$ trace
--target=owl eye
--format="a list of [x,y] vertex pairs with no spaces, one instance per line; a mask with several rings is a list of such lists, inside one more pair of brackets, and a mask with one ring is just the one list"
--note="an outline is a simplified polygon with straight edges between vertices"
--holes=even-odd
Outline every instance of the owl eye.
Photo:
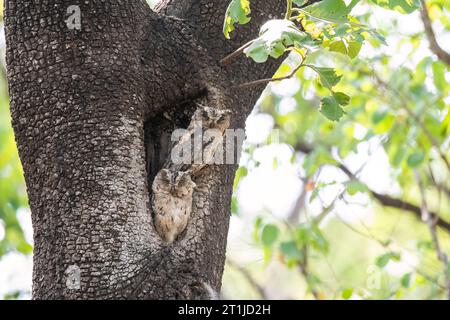
[[203,117],[207,118],[208,116],[208,112],[207,111],[203,111],[202,114]]

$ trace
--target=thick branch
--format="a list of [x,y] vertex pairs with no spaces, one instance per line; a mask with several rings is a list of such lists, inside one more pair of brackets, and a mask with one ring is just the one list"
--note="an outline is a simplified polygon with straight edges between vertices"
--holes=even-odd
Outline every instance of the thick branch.
[[[261,26],[268,20],[276,18],[282,18],[286,9],[286,5],[285,1],[273,0],[255,0],[251,2],[251,20],[248,24],[236,26],[236,30],[231,34],[231,40],[227,40],[223,34],[223,25],[226,9],[230,2],[227,0],[162,0],[155,10],[168,15],[172,15],[182,19],[194,30],[197,38],[217,64],[226,56],[234,52],[253,39],[257,37]],[[281,61],[271,60],[263,64],[257,64],[242,56],[237,63],[223,67],[231,84],[240,84],[249,82],[264,78],[271,78]],[[259,96],[259,92],[254,90],[249,94],[255,95],[254,100]]]
[[435,35],[426,5],[425,0],[421,0],[421,11],[420,9],[422,19],[424,26],[426,35],[430,46],[430,50],[443,62],[450,66],[450,54],[443,49],[438,43]]

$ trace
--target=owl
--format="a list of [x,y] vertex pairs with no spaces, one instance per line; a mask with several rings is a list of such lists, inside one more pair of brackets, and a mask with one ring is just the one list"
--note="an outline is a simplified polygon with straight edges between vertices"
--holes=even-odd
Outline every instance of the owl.
[[191,214],[192,206],[193,192],[196,184],[191,180],[190,174],[186,172],[174,171],[167,169],[162,169],[157,174],[152,185],[153,196],[152,197],[152,204],[154,215],[154,225],[156,230],[159,235],[165,242],[172,243],[177,237],[181,233],[186,229]]
[[223,133],[230,125],[230,119],[231,111],[226,109],[219,109],[205,106],[198,104],[198,108],[194,113],[191,120],[188,130],[193,130],[195,123],[201,124],[203,130],[212,129],[216,129]]
[[202,130],[202,141],[201,150],[194,150],[194,161],[190,170],[194,175],[206,166],[206,165],[214,163],[214,158],[218,149],[223,146],[223,139],[225,131],[230,125],[230,119],[231,111],[213,108],[200,105],[194,114],[189,128],[194,128],[195,123],[201,124]]
[[[184,135],[180,137],[178,141],[171,146],[171,157],[167,159],[164,168],[168,168],[174,171],[190,172],[193,177],[203,168],[207,165],[213,163],[216,152],[223,144],[223,138],[225,130],[229,127],[231,111],[227,110],[221,110],[200,105],[199,108],[194,112],[189,125]],[[187,152],[188,158],[183,157]],[[200,140],[200,143],[196,142]]]

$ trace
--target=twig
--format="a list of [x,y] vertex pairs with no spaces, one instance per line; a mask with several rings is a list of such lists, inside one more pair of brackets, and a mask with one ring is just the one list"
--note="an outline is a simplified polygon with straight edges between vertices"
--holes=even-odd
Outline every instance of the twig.
[[240,56],[245,50],[247,48],[256,40],[252,40],[242,46],[232,53],[227,56],[221,60],[220,59],[220,63],[222,66],[226,66],[230,64]]
[[450,66],[450,54],[443,49],[438,43],[434,32],[428,10],[426,5],[425,0],[420,0],[421,4],[421,11],[420,9],[422,19],[424,26],[425,32],[430,46],[430,50],[438,57],[438,59]]
[[314,4],[323,1],[321,0],[308,0],[298,8],[302,9],[305,8]]
[[[306,179],[302,179],[303,181],[303,186],[301,191],[297,199],[293,208],[288,216],[287,222],[285,222],[285,226],[292,231],[291,225],[296,225],[300,222],[300,217],[301,209],[305,207],[305,202],[307,194],[307,183]],[[298,263],[298,269],[304,278],[308,285],[310,291],[313,296],[316,300],[320,299],[319,291],[310,284],[310,276],[308,260],[308,245],[304,245],[301,250],[302,257],[301,262]]]
[[262,79],[242,84],[237,86],[239,88],[247,88],[262,84],[266,84],[271,82],[280,81],[292,78],[302,67],[306,66],[307,65],[303,64],[304,60],[303,58],[303,61],[288,75],[283,77]]
[[287,0],[287,8],[286,12],[285,19],[290,19],[290,18],[292,14],[292,9],[293,1],[291,0]]
[[308,246],[304,246],[302,249],[302,254],[303,258],[301,262],[299,264],[299,270],[305,279],[308,285],[310,291],[313,296],[315,300],[321,300],[319,293],[315,287],[310,284],[310,274],[308,264]]
[[331,212],[332,212],[335,207],[338,200],[342,198],[346,191],[345,189],[339,193],[331,203],[331,204],[324,208],[320,214],[314,219],[314,222],[318,225],[322,222],[325,217]]
[[262,300],[269,300],[265,290],[265,288],[258,284],[249,271],[240,265],[236,262],[230,259],[227,259],[227,264],[241,273],[250,285],[257,291],[260,296]]
[[[446,166],[450,173],[450,162],[442,151],[439,143],[436,139],[428,129],[418,115],[414,112],[411,109],[407,103],[409,99],[402,91],[398,90],[398,91],[393,92],[394,96],[398,99],[400,99],[401,108],[406,111],[411,118],[418,124],[431,143],[437,150],[440,157]],[[393,91],[390,87],[379,75],[372,71],[372,73],[366,72],[361,72],[363,74],[374,77],[378,85],[382,87],[387,91]]]
[[438,189],[439,193],[442,192],[450,199],[450,189],[448,188],[443,184],[437,181],[434,174],[432,169],[430,165],[428,165],[428,170],[430,174],[430,177],[433,183],[436,187]]
[[306,179],[302,179],[303,181],[303,185],[300,194],[299,194],[291,211],[288,215],[288,216],[287,220],[289,224],[296,225],[299,223],[300,219],[300,213],[303,208],[305,208],[305,202],[307,194],[307,183]]
[[447,255],[443,252],[437,233],[436,225],[435,221],[433,217],[429,212],[426,198],[425,188],[423,184],[422,180],[417,170],[415,170],[415,174],[416,178],[418,184],[422,200],[421,210],[423,219],[426,223],[429,229],[436,252],[438,260],[442,262],[444,271],[446,287],[447,299],[450,300],[450,286],[449,263]]
[[[403,200],[391,197],[387,195],[381,194],[369,189],[369,193],[383,205],[389,207],[408,211],[414,214],[417,218],[421,219],[421,208],[415,205]],[[438,226],[444,229],[448,232],[450,232],[450,223],[446,221],[439,217],[437,213],[430,212],[430,213]],[[298,152],[301,152],[307,154],[311,153],[314,149],[310,146],[301,142],[292,147]],[[343,164],[339,163],[337,167],[350,178],[354,180],[358,180],[356,176],[352,172],[352,171]]]
[[[348,228],[357,234],[363,237],[373,241],[380,245],[382,247],[389,250],[392,243],[390,238],[386,241],[380,239],[373,235],[371,231],[369,234],[363,232],[352,226],[348,223],[336,212],[336,216],[341,223]],[[438,287],[443,290],[446,290],[446,287],[443,286],[439,283],[431,276],[412,265],[406,262],[405,262],[414,272],[420,275],[437,286]],[[404,250],[409,251],[411,251],[405,248],[402,248]]]

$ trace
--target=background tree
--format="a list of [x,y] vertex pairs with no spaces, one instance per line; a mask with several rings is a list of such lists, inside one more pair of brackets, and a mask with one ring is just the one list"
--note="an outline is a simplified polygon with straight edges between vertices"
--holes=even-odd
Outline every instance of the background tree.
[[[21,89],[31,85],[20,82],[10,93],[18,141],[25,168],[45,166],[46,170],[34,169],[26,179],[38,181],[29,193],[35,222],[43,224],[35,229],[36,297],[204,297],[203,281],[219,289],[234,168],[217,167],[207,172],[211,194],[199,194],[199,200],[207,206],[197,214],[187,240],[172,249],[160,247],[152,229],[148,210],[138,206],[149,202],[146,184],[161,162],[150,160],[149,177],[145,171],[145,149],[150,150],[150,159],[164,158],[164,142],[154,137],[166,137],[174,127],[160,111],[167,111],[177,126],[185,124],[196,102],[217,103],[211,92],[221,91],[221,105],[235,110],[233,127],[240,127],[277,65],[272,59],[260,66],[240,57],[266,19],[285,19],[285,1],[234,1],[240,22],[251,22],[229,34],[233,40],[228,41],[221,35],[223,16],[229,3],[204,5],[180,1],[160,4],[158,10],[181,19],[163,18],[152,13],[143,5],[96,7],[95,3],[81,9],[84,29],[71,32],[64,23],[66,4],[38,14],[53,18],[47,23],[32,19],[36,24],[10,24],[17,35],[44,36],[46,41],[16,41],[21,59],[12,59],[16,79],[29,79],[36,93]],[[341,29],[342,34],[329,33],[314,53],[306,50],[290,56],[273,78],[291,78],[283,82],[269,85],[249,122],[261,125],[268,119],[280,133],[281,143],[262,146],[247,142],[235,184],[231,211],[236,214],[233,220],[245,222],[238,238],[245,239],[245,250],[238,250],[232,233],[223,295],[232,297],[339,298],[444,297],[447,290],[445,253],[448,249],[448,235],[439,231],[448,229],[448,123],[448,67],[426,54],[422,32],[403,35],[389,22],[409,18],[375,10],[378,1],[349,1],[344,7],[357,6],[349,22],[332,16],[333,10],[319,11],[331,1],[324,1],[292,16],[297,28],[313,36],[309,48],[324,38],[326,28]],[[20,181],[20,170],[13,174],[18,161],[12,146],[10,160],[2,169],[3,190],[10,190],[0,213],[5,231],[0,243],[8,253],[13,250],[29,251],[14,213],[25,204],[21,189],[6,181]],[[294,205],[283,213],[272,207],[248,210],[249,187],[259,172],[269,181],[271,172],[283,177],[284,193],[290,195]],[[331,89],[352,97],[348,105],[329,104],[334,112],[323,112],[323,101],[330,101],[330,90],[316,73],[298,66],[307,51],[308,63],[320,68],[332,68],[341,82]],[[67,290],[65,269],[74,263],[81,266],[82,290]],[[448,6],[442,1],[429,2],[430,18],[448,28]],[[357,58],[356,23],[370,26],[358,41],[369,41],[374,50]],[[244,52],[259,62],[283,52],[270,52],[272,46],[253,46]],[[420,2],[395,1],[378,3],[407,14],[418,8]],[[31,62],[37,48],[49,50],[50,64],[44,68]],[[370,176],[374,160],[380,162],[380,154],[389,156],[390,165],[374,167],[385,172]],[[398,40],[399,51],[410,48],[404,64],[394,60],[393,48]],[[40,106],[20,113],[14,106],[14,99]],[[377,13],[383,15],[385,23],[380,26],[389,46],[382,45],[383,36],[375,31]],[[21,22],[20,5],[11,5],[11,21]],[[238,52],[221,68],[217,63],[232,52]],[[12,144],[10,129],[2,140]],[[44,273],[52,276],[43,281],[36,275]],[[261,196],[262,186],[250,193]],[[392,188],[378,182],[387,178]],[[40,69],[51,73],[39,78]],[[95,121],[76,117],[82,113]],[[327,120],[336,114],[340,122]],[[185,81],[193,87],[180,89]],[[46,100],[51,113],[45,114]],[[58,98],[70,104],[59,105]],[[391,273],[396,267],[404,273]],[[1,156],[7,155],[2,143]],[[242,276],[248,281],[233,281]],[[292,42],[282,42],[287,49]],[[226,187],[214,179],[227,182]]]

